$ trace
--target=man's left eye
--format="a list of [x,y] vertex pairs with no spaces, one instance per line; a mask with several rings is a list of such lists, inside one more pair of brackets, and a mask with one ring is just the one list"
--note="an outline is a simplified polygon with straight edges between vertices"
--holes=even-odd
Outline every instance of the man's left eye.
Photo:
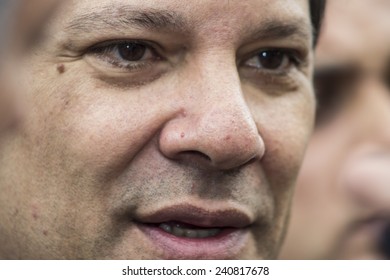
[[118,54],[118,56],[124,60],[131,61],[138,61],[142,59],[145,55],[147,53],[147,49],[145,45],[143,45],[135,43],[121,43],[116,46],[116,50]]
[[252,67],[259,70],[274,71],[282,71],[288,69],[295,61],[292,57],[287,51],[279,50],[263,50],[245,62],[244,66]]
[[126,42],[111,42],[99,45],[92,48],[88,53],[93,54],[102,60],[110,64],[115,67],[131,69],[138,69],[144,65],[144,64],[152,61],[158,59],[158,56],[153,49],[153,48],[142,42],[135,42],[130,41]]

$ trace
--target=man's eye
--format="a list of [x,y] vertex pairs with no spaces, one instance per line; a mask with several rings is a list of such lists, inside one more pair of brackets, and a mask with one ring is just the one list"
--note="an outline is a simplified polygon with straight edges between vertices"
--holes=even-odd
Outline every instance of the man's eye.
[[384,80],[388,90],[390,90],[390,58],[387,66],[387,67],[385,71]]
[[138,61],[142,59],[144,57],[147,50],[145,45],[141,45],[136,43],[123,43],[117,45],[116,48],[117,53],[120,58],[124,60],[131,61]]
[[317,99],[316,122],[317,128],[331,120],[347,105],[349,100],[353,99],[353,94],[358,83],[361,78],[362,74],[361,70],[353,66],[338,65],[336,66],[316,69],[314,75],[314,85]]
[[146,44],[141,42],[110,42],[95,46],[89,50],[89,54],[93,54],[103,61],[108,63],[115,67],[123,68],[134,69],[141,67],[146,63],[157,59],[158,57],[152,48]]
[[289,53],[285,51],[279,50],[265,50],[260,52],[245,62],[245,66],[252,67],[259,70],[278,71],[282,71],[288,69],[291,65],[292,62],[294,62]]

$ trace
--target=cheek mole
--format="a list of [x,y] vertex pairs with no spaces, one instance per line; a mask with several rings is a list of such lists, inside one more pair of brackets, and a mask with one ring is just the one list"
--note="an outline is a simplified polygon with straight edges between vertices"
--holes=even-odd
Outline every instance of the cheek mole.
[[65,68],[64,64],[58,64],[57,67],[57,71],[61,74],[65,72]]

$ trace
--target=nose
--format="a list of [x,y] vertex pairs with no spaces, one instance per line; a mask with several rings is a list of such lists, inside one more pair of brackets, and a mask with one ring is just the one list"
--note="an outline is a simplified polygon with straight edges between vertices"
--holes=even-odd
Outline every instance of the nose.
[[357,142],[355,151],[350,156],[345,164],[341,174],[347,192],[360,203],[368,206],[372,209],[389,212],[390,210],[390,123],[390,90],[376,79],[367,79],[361,86],[357,95],[361,100],[362,106],[356,108],[353,116],[355,120],[355,124],[354,128],[357,139],[353,139]]
[[381,142],[381,144],[390,148],[390,89],[378,77],[370,76],[362,84],[359,90],[358,95],[364,105],[360,112],[355,113],[360,116],[356,121],[360,129],[363,138],[373,141]]
[[[161,132],[159,140],[159,146],[162,153],[170,159],[186,161],[188,163],[223,170],[235,169],[257,159],[261,159],[265,151],[265,145],[250,111],[244,99],[240,79],[234,62],[229,66],[213,68],[199,66],[196,70],[189,70],[191,81],[184,79],[177,90],[181,92],[180,113],[175,117],[166,123]],[[220,66],[221,62],[215,64]]]

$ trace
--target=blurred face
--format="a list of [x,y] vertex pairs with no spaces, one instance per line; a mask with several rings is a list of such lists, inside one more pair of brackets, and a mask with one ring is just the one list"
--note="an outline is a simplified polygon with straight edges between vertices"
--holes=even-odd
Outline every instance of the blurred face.
[[56,6],[57,0],[15,0],[13,1],[7,0],[0,4],[1,21],[0,34],[0,127],[0,133],[5,129],[14,123],[23,107],[14,100],[17,98],[18,86],[20,82],[20,59],[30,51],[32,45],[37,38],[41,26]]
[[318,125],[309,146],[298,182],[292,215],[291,226],[282,258],[316,259],[353,258],[389,258],[385,254],[386,234],[390,238],[389,224],[390,216],[390,20],[390,1],[365,1],[330,1],[323,36],[320,40],[317,53],[319,92]]
[[28,85],[22,93],[28,105],[23,119],[16,128],[1,139],[0,168],[0,257],[7,258],[192,259],[240,259],[275,258],[283,236],[292,190],[311,129],[315,105],[311,82],[312,63],[311,30],[307,1],[279,1],[254,0],[231,3],[227,1],[155,1],[77,0],[60,7],[42,32],[41,39],[25,60],[23,75]]

